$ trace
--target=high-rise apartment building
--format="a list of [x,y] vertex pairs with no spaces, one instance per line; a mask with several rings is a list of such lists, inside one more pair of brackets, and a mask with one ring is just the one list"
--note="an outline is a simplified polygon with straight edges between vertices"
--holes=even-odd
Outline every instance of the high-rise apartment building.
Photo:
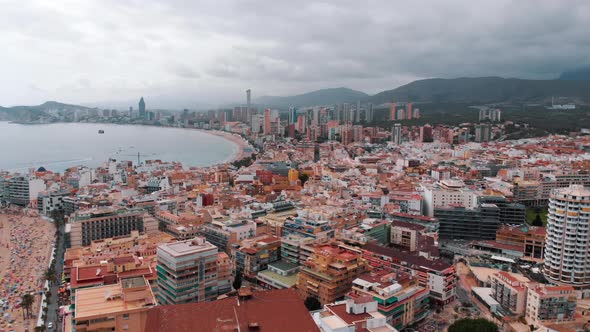
[[487,124],[477,124],[479,125],[475,125],[475,142],[487,142],[491,140],[491,129],[489,125]]
[[590,286],[590,267],[587,263],[587,253],[590,249],[590,190],[580,185],[573,185],[568,188],[556,189],[552,193],[549,202],[549,210],[545,248],[544,274],[551,282],[568,285],[578,288],[585,288]]
[[392,127],[392,141],[393,143],[398,145],[401,144],[402,137],[401,124],[397,123]]
[[247,107],[247,111],[250,112],[251,106],[251,89],[247,89],[246,91]]
[[201,237],[193,238],[195,239],[159,245],[157,251],[157,270],[159,291],[158,298],[158,304],[176,304],[214,300],[218,295],[218,248]]
[[392,101],[390,107],[390,117],[389,117],[392,121],[397,119],[397,114],[396,105],[394,101]]
[[264,114],[264,122],[263,131],[264,135],[270,135],[271,131],[271,110],[269,109],[265,109]]
[[407,120],[411,120],[413,117],[413,111],[412,107],[413,107],[411,102],[408,102],[406,105],[406,115],[405,119]]
[[428,124],[421,127],[420,128],[420,142],[432,142],[433,140],[433,129],[431,125]]

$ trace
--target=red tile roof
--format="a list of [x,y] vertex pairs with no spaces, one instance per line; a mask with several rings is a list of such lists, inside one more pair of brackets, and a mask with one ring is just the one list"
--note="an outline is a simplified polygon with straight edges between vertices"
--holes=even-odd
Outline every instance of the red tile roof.
[[339,304],[337,305],[327,305],[327,308],[336,315],[343,320],[348,324],[352,324],[359,321],[363,321],[373,318],[369,313],[351,314],[346,312],[346,304]]
[[320,331],[295,290],[291,289],[282,289],[259,292],[254,292],[252,297],[239,303],[237,297],[232,297],[211,302],[158,306],[149,310],[146,325],[146,332],[172,331],[176,332],[191,331],[235,331],[238,325],[241,331],[252,331],[254,326],[256,331],[307,332],[316,332]]

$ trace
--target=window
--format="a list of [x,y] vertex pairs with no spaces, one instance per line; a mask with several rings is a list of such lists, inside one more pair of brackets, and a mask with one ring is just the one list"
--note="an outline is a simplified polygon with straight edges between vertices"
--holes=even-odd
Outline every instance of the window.
[[128,320],[129,318],[129,314],[123,314],[123,318],[124,320]]

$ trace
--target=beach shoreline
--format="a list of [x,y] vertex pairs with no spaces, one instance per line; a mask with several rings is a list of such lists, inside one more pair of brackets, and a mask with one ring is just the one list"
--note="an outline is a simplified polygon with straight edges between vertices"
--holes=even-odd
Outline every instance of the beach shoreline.
[[[197,128],[194,128],[194,130],[220,137],[224,138],[234,144],[235,148],[233,153],[225,161],[217,164],[224,164],[231,163],[235,161],[241,160],[247,157],[251,157],[252,154],[255,150],[253,146],[242,137],[238,134],[220,130],[209,130]],[[245,151],[247,149],[253,152],[249,152]],[[191,127],[186,129],[192,129]]]
[[[54,242],[55,224],[36,216],[25,214],[21,211],[9,213],[0,210],[0,298],[7,300],[0,309],[0,329],[5,329],[21,331],[27,329],[31,332],[36,324],[41,303],[41,298],[39,294],[44,292],[44,274],[50,262],[52,249]],[[32,319],[23,319],[23,309],[20,305],[22,296],[27,293],[34,294],[34,302],[31,308]]]

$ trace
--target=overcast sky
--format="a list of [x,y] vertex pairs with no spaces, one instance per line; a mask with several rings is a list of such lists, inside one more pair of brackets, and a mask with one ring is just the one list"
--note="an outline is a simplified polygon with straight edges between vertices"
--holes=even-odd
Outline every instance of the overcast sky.
[[0,0],[0,105],[35,104],[50,100],[74,103],[120,106],[143,95],[149,107],[194,107],[199,104],[216,104],[241,101],[247,88],[252,88],[254,97],[264,95],[290,95],[323,88],[344,86],[371,93],[393,88],[419,78],[471,76],[497,76],[531,78],[554,78],[563,70],[590,64],[590,1],[525,0],[505,1],[407,1],[337,0],[322,2],[298,0],[253,1],[249,0],[182,1],[178,0],[70,0]]

